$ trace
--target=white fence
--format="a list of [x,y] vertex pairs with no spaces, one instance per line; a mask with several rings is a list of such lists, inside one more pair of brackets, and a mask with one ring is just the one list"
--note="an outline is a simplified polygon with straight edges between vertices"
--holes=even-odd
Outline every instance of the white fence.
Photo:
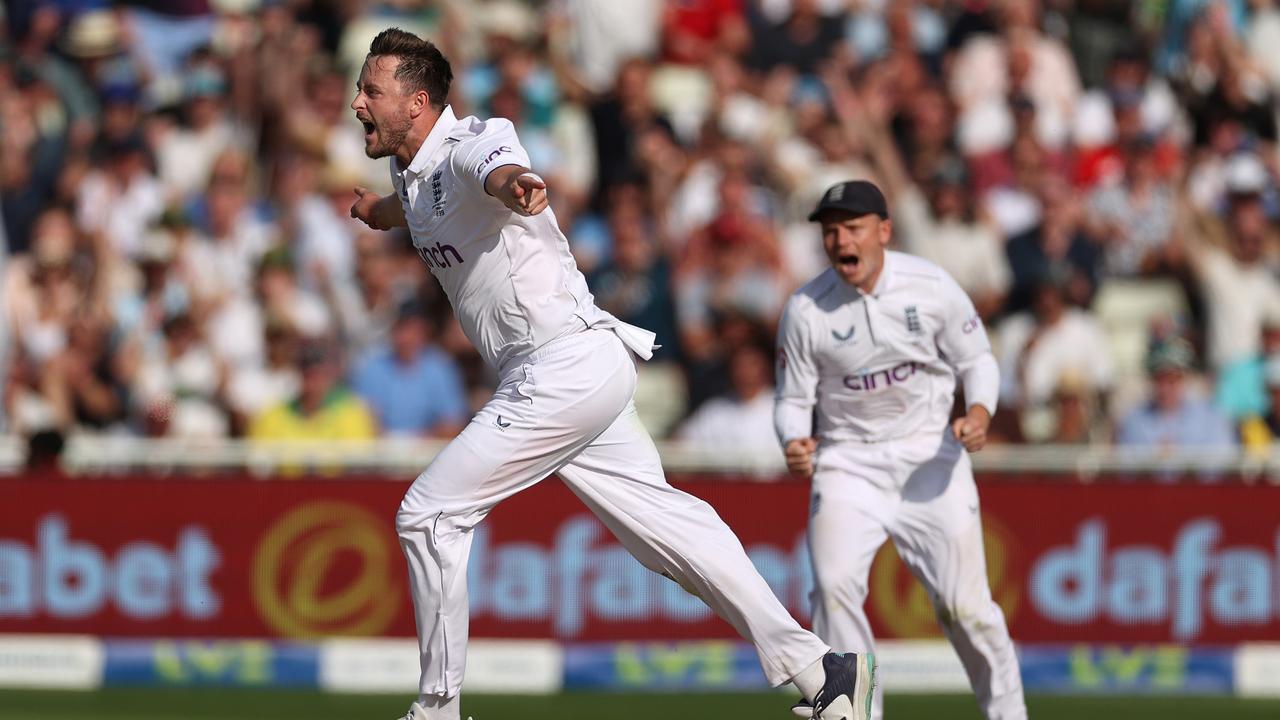
[[[183,440],[81,435],[70,438],[61,457],[62,470],[70,474],[102,474],[142,470],[166,473],[242,471],[266,475],[282,470],[313,469],[325,474],[358,473],[379,474],[397,478],[416,475],[445,444],[439,440],[385,439],[367,442],[332,442],[259,443],[240,440]],[[1210,480],[1223,477],[1280,484],[1280,448],[1265,454],[1247,454],[1233,451],[1188,449],[1154,452],[1107,446],[992,445],[972,457],[978,472],[1053,474],[1068,476],[1086,482],[1102,474],[1148,475],[1164,479],[1182,473]],[[706,448],[674,442],[659,442],[658,447],[668,472],[775,478],[785,471],[780,450],[774,447]],[[20,473],[26,460],[26,444],[18,437],[0,436],[0,473]]]

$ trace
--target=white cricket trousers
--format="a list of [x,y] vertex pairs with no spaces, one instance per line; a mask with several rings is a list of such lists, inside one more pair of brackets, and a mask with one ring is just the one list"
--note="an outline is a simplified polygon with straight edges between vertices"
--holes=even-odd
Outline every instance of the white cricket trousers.
[[644,566],[670,577],[705,602],[756,647],[767,679],[775,686],[784,683],[824,655],[830,648],[791,617],[749,560],[740,541],[707,503],[667,484],[655,446],[637,417],[633,401],[637,373],[630,353],[612,330],[591,329],[550,342],[524,363],[504,373],[494,397],[411,485],[397,513],[397,530],[408,564],[419,639],[422,695],[453,697],[460,692],[464,675],[469,616],[466,568],[474,529],[497,503],[555,473]]
[[[969,458],[948,428],[939,435],[868,444],[847,442],[823,446],[818,450],[812,488],[809,544],[815,576],[812,625],[819,636],[834,647],[855,652],[873,651],[874,640],[864,609],[872,560],[887,537],[892,539],[902,560],[928,592],[943,631],[959,655],[983,714],[991,720],[1019,720],[1027,718],[1017,657],[1001,609],[992,598],[987,578],[978,495]],[[874,697],[873,718],[883,718],[883,692],[878,684]]]

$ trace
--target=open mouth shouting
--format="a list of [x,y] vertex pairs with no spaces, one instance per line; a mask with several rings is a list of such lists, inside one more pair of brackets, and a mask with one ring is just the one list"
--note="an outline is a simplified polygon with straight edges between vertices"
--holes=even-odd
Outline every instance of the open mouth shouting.
[[836,256],[836,263],[840,270],[846,273],[851,273],[855,271],[859,264],[860,260],[859,255],[852,253],[842,253]]

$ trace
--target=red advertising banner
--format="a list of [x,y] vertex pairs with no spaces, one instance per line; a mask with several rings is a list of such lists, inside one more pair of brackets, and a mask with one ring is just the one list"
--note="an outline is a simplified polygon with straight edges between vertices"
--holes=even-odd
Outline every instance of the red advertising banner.
[[[370,480],[139,479],[0,480],[0,632],[71,632],[118,636],[313,637],[335,635],[413,635],[413,620],[402,557],[393,527],[394,512],[408,483]],[[1246,640],[1280,641],[1280,486],[988,483],[982,489],[990,581],[1016,639],[1027,642],[1097,641],[1229,643]],[[675,584],[637,564],[559,482],[550,480],[501,504],[475,533],[470,574],[473,635],[493,637],[546,637],[582,640],[730,637],[731,629]],[[802,484],[718,481],[680,483],[713,504],[740,536],[762,574],[793,613],[805,623],[811,581],[804,539],[808,487]],[[881,637],[933,637],[939,633],[924,593],[886,545],[872,570],[868,611]]]

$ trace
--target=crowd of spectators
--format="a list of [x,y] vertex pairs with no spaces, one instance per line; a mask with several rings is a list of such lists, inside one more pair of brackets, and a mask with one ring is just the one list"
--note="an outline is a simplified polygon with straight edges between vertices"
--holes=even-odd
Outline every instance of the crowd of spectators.
[[663,347],[642,372],[638,404],[654,432],[721,446],[770,442],[772,336],[787,294],[825,267],[818,232],[805,216],[828,185],[854,176],[874,179],[889,197],[897,248],[937,261],[970,293],[993,339],[1004,383],[993,437],[1004,442],[1273,447],[1280,435],[1280,202],[1275,98],[1280,91],[1280,11],[1273,0],[961,0],[132,0],[41,0],[6,4],[0,48],[0,338],[4,369],[2,430],[24,436],[86,432],[153,436],[282,438],[452,435],[488,396],[492,383],[405,234],[370,231],[347,216],[355,185],[388,190],[387,162],[369,160],[349,103],[368,41],[385,26],[400,26],[438,43],[457,75],[449,100],[458,114],[511,118],[550,192],[552,206],[601,307],[658,333]]

